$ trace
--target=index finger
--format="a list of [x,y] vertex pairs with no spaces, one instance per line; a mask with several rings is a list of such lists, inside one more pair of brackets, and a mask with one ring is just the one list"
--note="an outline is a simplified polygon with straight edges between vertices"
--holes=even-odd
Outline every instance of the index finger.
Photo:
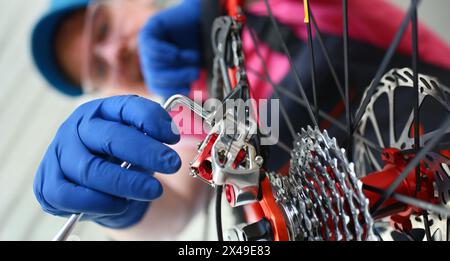
[[163,143],[172,144],[179,142],[180,138],[179,134],[175,132],[176,128],[173,124],[172,119],[166,110],[165,110],[157,103],[149,100],[142,97],[129,95],[130,96],[119,96],[108,98],[103,100],[100,106],[100,112],[103,119],[112,121],[121,122],[134,127],[150,136],[151,137]]

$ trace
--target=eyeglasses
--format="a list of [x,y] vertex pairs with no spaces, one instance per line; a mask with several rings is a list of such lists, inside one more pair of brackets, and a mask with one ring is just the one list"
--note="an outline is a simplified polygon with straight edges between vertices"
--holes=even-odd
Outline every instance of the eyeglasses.
[[85,35],[86,47],[83,59],[84,60],[83,67],[83,89],[87,92],[93,92],[101,87],[99,86],[105,84],[108,78],[109,68],[104,60],[100,57],[94,54],[94,50],[97,45],[106,41],[111,35],[110,8],[118,1],[91,1],[88,7],[85,25]]
[[83,53],[82,84],[84,92],[94,92],[111,88],[123,87],[130,88],[137,87],[142,88],[144,85],[139,64],[137,40],[139,31],[145,24],[151,15],[158,11],[179,3],[179,0],[92,0],[88,6],[85,25],[85,47]]
[[140,29],[151,14],[155,10],[152,4],[154,0],[96,0],[90,2],[87,11],[84,34],[84,38],[86,47],[83,53],[82,83],[84,92],[93,92],[110,88],[123,87],[132,87],[122,85],[126,84],[130,85],[142,82],[137,54],[137,36]]

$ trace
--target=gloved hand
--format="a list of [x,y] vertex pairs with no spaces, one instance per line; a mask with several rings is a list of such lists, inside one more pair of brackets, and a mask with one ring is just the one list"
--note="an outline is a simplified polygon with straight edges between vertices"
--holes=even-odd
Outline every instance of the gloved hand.
[[[175,151],[163,144],[176,144],[179,140],[179,135],[172,132],[170,115],[158,104],[137,96],[119,96],[105,99],[95,100],[81,106],[63,123],[49,147],[38,169],[34,184],[34,194],[45,211],[54,215],[65,216],[75,213],[84,213],[84,219],[91,220],[109,228],[123,228],[128,227],[140,221],[147,209],[150,201],[159,197],[162,193],[162,187],[159,181],[152,176],[153,172],[169,174],[177,171],[181,165],[181,159]],[[135,168],[127,170],[120,167],[122,160],[131,163]]]
[[150,18],[140,33],[139,40],[139,52],[141,67],[144,76],[145,82],[150,92],[154,93],[166,99],[175,94],[179,94],[188,95],[190,90],[190,84],[199,78],[201,60],[200,53],[200,0],[185,0],[180,4],[172,8],[163,11]]

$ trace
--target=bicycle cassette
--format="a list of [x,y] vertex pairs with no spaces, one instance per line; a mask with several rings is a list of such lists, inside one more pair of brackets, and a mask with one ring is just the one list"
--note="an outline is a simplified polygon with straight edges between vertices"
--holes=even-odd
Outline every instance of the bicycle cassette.
[[345,154],[345,150],[339,148],[335,139],[331,139],[326,131],[322,132],[318,129],[307,128],[303,129],[296,139],[292,153],[291,165],[288,177],[272,173],[268,174],[275,199],[285,218],[290,240],[346,240],[378,240],[373,231],[373,220],[369,212],[369,202],[362,190],[362,183],[356,176],[353,163],[349,163]]

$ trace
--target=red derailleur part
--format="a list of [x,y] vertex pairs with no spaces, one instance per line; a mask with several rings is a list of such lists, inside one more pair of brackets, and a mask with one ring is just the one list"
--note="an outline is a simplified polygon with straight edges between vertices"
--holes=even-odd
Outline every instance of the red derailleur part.
[[259,202],[251,204],[244,206],[247,223],[255,223],[265,218],[270,224],[272,229],[272,235],[274,241],[289,241],[289,236],[284,216],[277,204],[268,178],[264,177],[260,184],[261,188],[261,198]]

